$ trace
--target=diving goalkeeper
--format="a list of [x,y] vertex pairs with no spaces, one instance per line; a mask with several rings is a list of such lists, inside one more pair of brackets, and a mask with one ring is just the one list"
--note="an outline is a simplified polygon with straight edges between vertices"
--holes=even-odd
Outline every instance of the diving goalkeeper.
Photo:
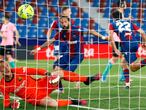
[[[79,81],[84,83],[84,84],[88,85],[94,81],[100,79],[100,74],[98,74],[94,76],[87,77],[85,76],[81,76],[73,72],[60,70],[59,71],[55,71],[51,73],[49,73],[45,70],[44,69],[28,68],[24,67],[11,69],[7,62],[1,60],[0,63],[0,74],[2,78],[0,81],[0,91],[3,95],[3,101],[4,107],[19,108],[19,104],[18,102],[14,100],[15,101],[11,103],[10,100],[10,93],[14,94],[19,97],[21,98],[28,103],[35,105],[48,106],[55,107],[59,106],[57,107],[67,106],[71,104],[74,105],[85,105],[87,101],[83,100],[69,99],[68,100],[58,99],[56,100],[51,98],[50,95],[52,92],[54,90],[58,88],[58,83],[60,79],[63,79],[68,81],[73,82]],[[34,75],[40,75],[44,76],[44,77],[37,79],[35,79],[31,76]]]

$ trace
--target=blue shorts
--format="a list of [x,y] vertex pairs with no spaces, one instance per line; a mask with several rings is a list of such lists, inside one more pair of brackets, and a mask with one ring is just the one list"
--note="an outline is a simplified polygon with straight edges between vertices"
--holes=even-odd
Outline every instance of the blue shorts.
[[75,57],[70,57],[69,54],[64,54],[61,58],[54,62],[54,63],[53,67],[58,66],[64,70],[66,70],[74,72],[77,68],[79,64],[83,61],[84,57],[84,55],[83,54],[77,55],[73,56]]
[[65,53],[67,49],[68,49],[67,44],[68,43],[64,42],[55,41],[54,44],[54,56],[61,55]]
[[124,55],[124,57],[128,63],[129,64],[130,64],[137,60],[136,51],[137,53],[138,47],[136,44],[134,47],[133,47],[128,51],[123,51],[123,48],[122,51]]

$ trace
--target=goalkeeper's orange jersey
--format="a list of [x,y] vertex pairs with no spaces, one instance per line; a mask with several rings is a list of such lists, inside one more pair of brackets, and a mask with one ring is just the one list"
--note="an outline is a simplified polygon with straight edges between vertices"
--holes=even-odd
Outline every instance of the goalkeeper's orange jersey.
[[32,78],[31,74],[32,75],[46,75],[44,74],[48,71],[42,69],[28,68],[22,67],[24,68],[16,68],[11,70],[14,75],[13,74],[13,79],[11,81],[7,82],[6,82],[3,77],[0,82],[0,92],[3,94],[4,98],[3,103],[5,108],[10,106],[10,93],[12,93],[20,97],[24,100],[32,104],[37,104],[37,100],[38,101],[43,98],[50,94],[53,90],[57,88],[58,87],[49,83],[49,80],[51,80],[51,77],[48,77],[46,76],[37,80],[37,79]]

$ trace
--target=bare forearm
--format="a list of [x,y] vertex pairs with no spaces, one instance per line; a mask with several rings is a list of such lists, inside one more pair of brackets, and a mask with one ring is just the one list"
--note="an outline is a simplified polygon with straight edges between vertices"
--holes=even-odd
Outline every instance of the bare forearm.
[[40,49],[47,47],[53,43],[54,41],[54,39],[50,39],[52,40],[47,41],[43,44],[40,46]]
[[110,40],[99,33],[94,30],[93,31],[92,29],[90,33],[97,37],[98,37],[104,40]]
[[52,29],[50,28],[47,33],[47,38],[49,41],[52,31]]

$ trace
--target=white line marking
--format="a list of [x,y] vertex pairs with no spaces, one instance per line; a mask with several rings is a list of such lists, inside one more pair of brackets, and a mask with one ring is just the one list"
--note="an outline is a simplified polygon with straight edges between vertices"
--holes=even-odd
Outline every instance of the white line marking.
[[[104,109],[96,108],[83,106],[77,105],[68,105],[72,107],[82,108],[90,110],[106,110]],[[22,100],[22,98],[15,96],[10,96],[11,99],[20,100]],[[3,97],[1,94],[0,97]]]
[[90,110],[106,110],[104,109],[96,108],[83,106],[77,105],[68,105],[72,107],[87,109]]

